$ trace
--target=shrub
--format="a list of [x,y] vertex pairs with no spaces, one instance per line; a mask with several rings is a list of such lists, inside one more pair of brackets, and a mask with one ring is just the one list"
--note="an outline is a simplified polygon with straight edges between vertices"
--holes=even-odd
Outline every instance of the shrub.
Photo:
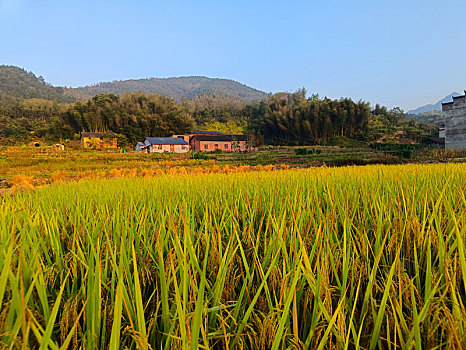
[[196,159],[202,160],[206,160],[208,159],[208,155],[202,152],[196,152],[198,153],[194,153],[193,158]]
[[294,151],[295,154],[298,155],[306,155],[308,154],[308,150],[305,148],[296,148]]

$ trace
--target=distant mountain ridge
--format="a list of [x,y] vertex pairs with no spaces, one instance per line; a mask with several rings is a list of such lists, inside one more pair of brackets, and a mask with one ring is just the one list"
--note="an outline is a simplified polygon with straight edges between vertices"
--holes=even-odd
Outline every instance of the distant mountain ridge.
[[187,77],[159,78],[136,79],[108,82],[103,82],[95,85],[75,88],[66,91],[65,93],[88,98],[100,93],[112,93],[121,95],[127,92],[136,92],[141,91],[154,94],[159,93],[173,98],[180,102],[183,98],[192,99],[198,96],[208,95],[236,99],[242,99],[249,102],[261,100],[267,97],[266,93],[233,80],[216,78],[210,78],[202,76],[189,76]]
[[60,87],[55,87],[50,84],[46,83],[43,77],[37,77],[33,72],[28,72],[22,68],[14,66],[0,65],[0,99],[17,98],[28,99],[37,98],[49,100],[54,100],[60,102],[73,102],[76,98],[64,95],[64,88]]
[[434,104],[430,104],[423,106],[420,107],[414,110],[408,111],[407,114],[421,114],[432,111],[441,111],[442,107],[441,108],[442,103],[452,102],[453,98],[453,97],[460,96],[461,94],[457,92],[453,92],[447,96],[436,103]]
[[44,78],[38,77],[33,72],[28,72],[22,68],[14,66],[0,65],[0,98],[10,97],[27,99],[32,98],[39,98],[64,102],[73,102],[78,100],[90,98],[99,93],[111,93],[121,95],[127,92],[159,93],[180,101],[184,98],[189,99],[205,95],[243,100],[250,102],[262,100],[268,96],[265,92],[255,89],[233,80],[199,76],[168,78],[158,78],[136,79],[108,82],[102,82],[94,85],[75,88],[57,87],[45,82]]

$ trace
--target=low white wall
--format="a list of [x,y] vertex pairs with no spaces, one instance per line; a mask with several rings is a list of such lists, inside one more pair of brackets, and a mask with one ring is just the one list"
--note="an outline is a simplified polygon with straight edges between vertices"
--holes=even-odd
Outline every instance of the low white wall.
[[[171,145],[152,145],[151,148],[151,153],[162,153],[171,152]],[[174,152],[177,153],[185,153],[189,152],[189,145],[174,145]]]

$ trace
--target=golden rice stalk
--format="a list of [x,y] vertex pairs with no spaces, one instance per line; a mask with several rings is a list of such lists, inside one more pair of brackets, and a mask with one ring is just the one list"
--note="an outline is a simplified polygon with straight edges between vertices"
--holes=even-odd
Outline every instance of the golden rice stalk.
[[23,174],[15,176],[9,180],[13,185],[11,189],[13,193],[14,192],[17,191],[32,190],[35,188],[32,184],[33,177],[31,176],[27,176]]
[[120,170],[116,169],[111,169],[108,174],[110,176],[108,177],[116,178],[120,177]]
[[154,170],[152,169],[142,169],[141,172],[141,176],[145,178],[149,178],[149,177],[153,176],[154,172]]
[[137,176],[138,172],[139,171],[135,168],[134,168],[130,170],[129,170],[127,175],[130,177],[134,177],[133,178]]
[[54,173],[53,172],[52,178],[54,181],[55,182],[61,182],[65,180],[69,175],[68,171],[64,170],[61,170]]
[[280,166],[281,170],[287,170],[291,167],[289,165],[285,164],[281,164]]
[[96,173],[97,178],[105,178],[107,175],[108,174],[104,171],[100,171]]

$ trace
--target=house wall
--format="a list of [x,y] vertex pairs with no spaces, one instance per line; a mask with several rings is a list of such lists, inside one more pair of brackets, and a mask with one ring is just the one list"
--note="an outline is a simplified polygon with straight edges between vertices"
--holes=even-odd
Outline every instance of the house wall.
[[170,145],[150,145],[150,153],[161,153],[170,152]]
[[189,145],[174,145],[174,152],[177,153],[185,153],[189,152]]
[[225,152],[242,151],[242,152],[251,150],[251,147],[247,145],[246,141],[204,141],[192,140],[190,144],[193,151],[197,152],[202,151],[209,152],[217,150],[215,149],[220,149]]
[[189,145],[151,145],[150,148],[150,153],[163,153],[168,152],[181,153],[185,153],[189,152]]
[[111,148],[117,148],[117,140],[116,138],[110,139],[102,139],[98,137],[82,137],[82,146],[85,148],[95,148],[97,149],[102,148],[106,149]]
[[445,123],[445,148],[449,149],[456,148],[466,148],[466,97],[454,98],[452,104],[443,105],[443,112]]
[[232,151],[231,146],[231,141],[196,141],[195,144],[195,151],[204,151],[208,152],[211,151],[215,151],[216,149],[220,149],[223,151],[227,152],[231,152]]

